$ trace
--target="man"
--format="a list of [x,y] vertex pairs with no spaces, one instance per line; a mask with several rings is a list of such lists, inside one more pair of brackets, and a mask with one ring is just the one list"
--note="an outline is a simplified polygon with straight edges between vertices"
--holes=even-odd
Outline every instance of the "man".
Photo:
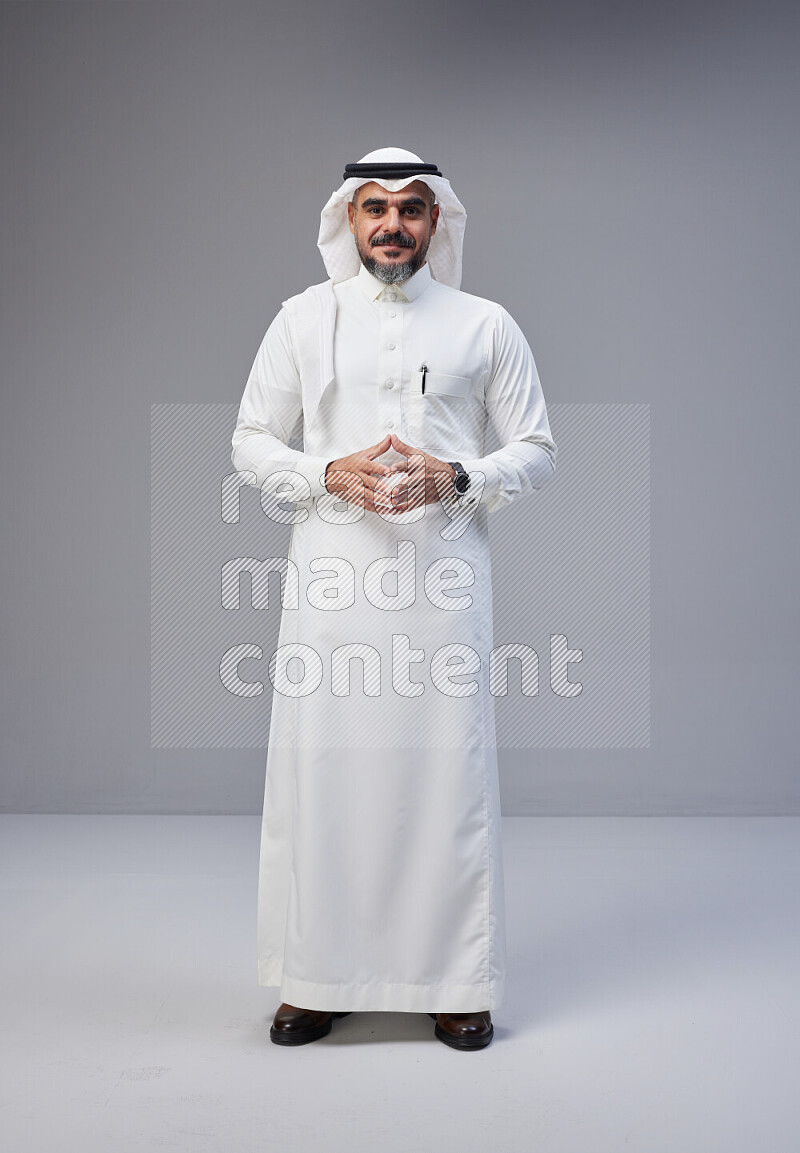
[[[278,648],[268,666],[274,688],[262,831],[259,888],[259,984],[280,986],[282,1000],[270,1036],[278,1044],[305,1044],[329,1033],[333,1018],[368,1010],[425,1012],[436,1019],[435,1036],[455,1049],[481,1049],[492,1040],[491,1010],[500,1005],[505,987],[505,931],[499,800],[492,687],[505,668],[493,652],[488,512],[541,488],[554,475],[556,452],[533,356],[519,328],[501,306],[459,291],[465,211],[439,169],[403,149],[374,151],[346,169],[344,182],[323,209],[318,244],[330,279],[287,301],[263,338],[245,390],[233,439],[233,466],[262,488],[262,500],[293,525]],[[490,420],[502,447],[484,456],[484,437]],[[303,451],[288,446],[302,417]]]

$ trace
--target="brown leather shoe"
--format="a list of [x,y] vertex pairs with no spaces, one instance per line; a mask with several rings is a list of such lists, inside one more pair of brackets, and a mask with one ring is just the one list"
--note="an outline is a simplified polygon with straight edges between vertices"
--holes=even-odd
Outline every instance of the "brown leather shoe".
[[436,1020],[435,1036],[444,1043],[456,1049],[470,1050],[483,1048],[490,1044],[494,1031],[489,1010],[478,1013],[450,1013],[428,1014]]
[[283,1002],[276,1011],[270,1031],[270,1038],[274,1043],[284,1045],[301,1045],[320,1039],[331,1031],[333,1017],[346,1017],[349,1012],[336,1012],[313,1010],[296,1007]]

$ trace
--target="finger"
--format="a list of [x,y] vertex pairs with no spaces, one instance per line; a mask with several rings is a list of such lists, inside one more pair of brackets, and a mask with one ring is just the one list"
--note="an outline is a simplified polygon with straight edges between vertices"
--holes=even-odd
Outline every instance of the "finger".
[[406,473],[406,478],[394,486],[394,490],[398,495],[396,500],[405,502],[414,501],[418,501],[425,488],[425,481],[423,477],[415,475],[413,471]]
[[356,490],[367,488],[372,489],[381,481],[387,471],[384,466],[375,464],[370,466],[362,465],[357,469],[342,471],[332,475],[332,480],[329,473],[329,484]]
[[341,468],[337,469],[329,468],[326,474],[326,479],[329,483],[331,480],[339,482],[346,481],[354,475],[355,475],[353,470],[348,468]]
[[373,512],[383,515],[392,514],[397,511],[391,501],[391,497],[379,491],[377,494],[373,493],[365,493],[365,503],[364,507]]
[[412,447],[404,442],[399,437],[392,433],[391,435],[391,444],[394,449],[406,456],[411,455],[414,451]]
[[330,482],[329,490],[335,493],[339,498],[352,506],[362,508],[368,511],[376,512],[376,495],[378,505],[387,503],[386,490],[379,488],[380,478],[377,483],[372,477],[348,471],[341,474],[343,478],[338,483],[334,481]]
[[371,459],[385,452],[391,444],[391,434],[387,433],[385,437],[378,443],[365,450],[365,455]]
[[391,470],[389,466],[370,459],[361,465],[359,472],[364,475],[375,475],[384,476],[389,474]]
[[363,507],[363,496],[370,483],[369,478],[363,478],[356,473],[348,472],[340,474],[339,478],[329,482],[328,489],[348,503]]
[[365,472],[358,475],[364,487],[369,490],[372,491],[379,487],[385,489],[386,476],[380,473],[376,474]]
[[423,484],[425,483],[429,474],[426,465],[425,458],[415,453],[406,461],[406,469],[410,483]]
[[359,489],[362,485],[357,475],[349,471],[343,470],[329,471],[326,480],[326,486],[329,492],[338,494],[342,493],[346,496],[352,491]]

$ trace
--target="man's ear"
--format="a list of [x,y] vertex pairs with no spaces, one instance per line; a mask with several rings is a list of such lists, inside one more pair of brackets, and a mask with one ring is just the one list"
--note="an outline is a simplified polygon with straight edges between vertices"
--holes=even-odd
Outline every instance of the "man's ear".
[[354,233],[355,208],[352,202],[348,202],[347,206],[348,216],[349,225],[351,233]]
[[431,210],[432,227],[431,230],[433,234],[436,230],[436,228],[439,216],[439,204],[434,204]]

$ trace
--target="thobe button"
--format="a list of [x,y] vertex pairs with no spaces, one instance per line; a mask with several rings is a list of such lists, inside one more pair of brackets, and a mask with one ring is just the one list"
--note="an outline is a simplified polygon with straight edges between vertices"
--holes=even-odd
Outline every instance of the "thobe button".
[[394,421],[390,419],[391,420],[387,420],[386,425],[387,428],[393,428],[394,426]]
[[387,389],[391,389],[395,386],[393,380],[386,380],[385,383],[385,388]]
[[387,299],[392,302],[396,301],[396,298],[397,300],[396,294],[393,293],[388,295]]
[[388,349],[392,351],[396,349],[396,345],[393,343],[389,343],[388,345]]
[[395,310],[390,310],[388,315],[392,318],[395,318],[397,314]]

